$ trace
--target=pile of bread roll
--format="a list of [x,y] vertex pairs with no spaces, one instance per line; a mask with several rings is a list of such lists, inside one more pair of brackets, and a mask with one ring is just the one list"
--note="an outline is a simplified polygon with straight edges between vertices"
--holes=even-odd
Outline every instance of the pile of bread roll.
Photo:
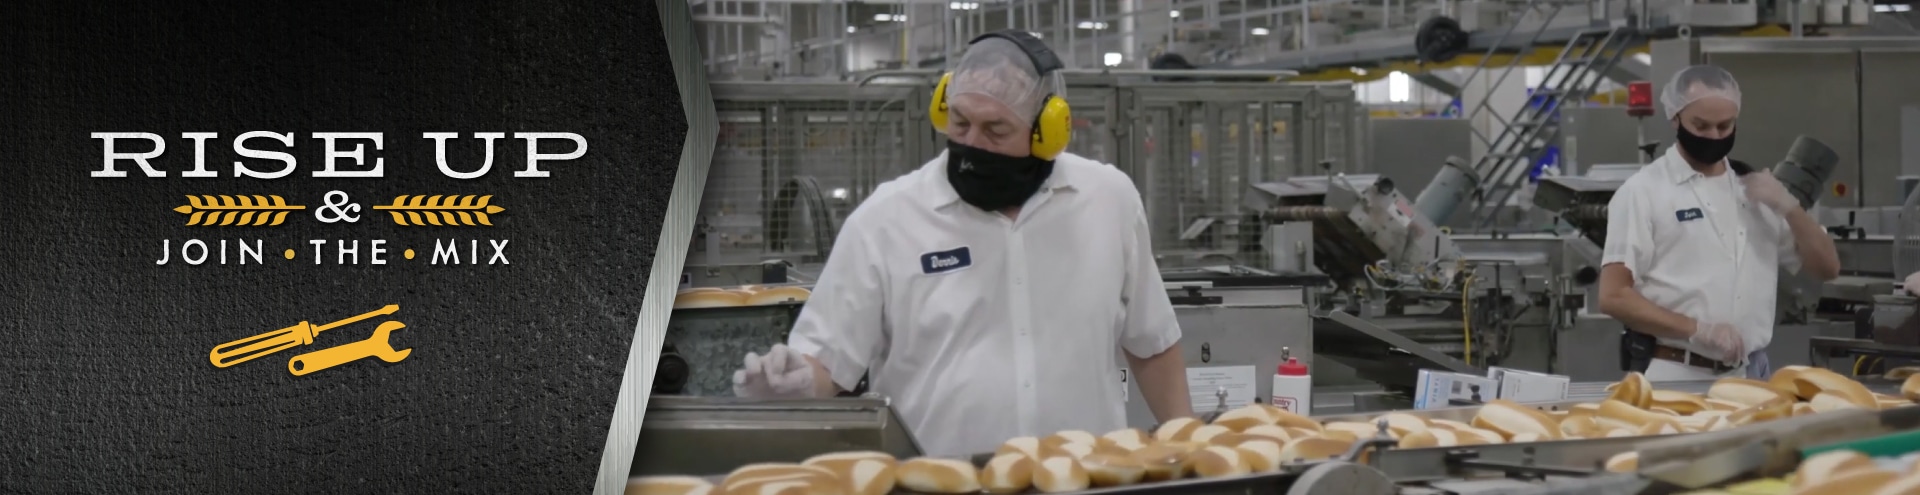
[[[1875,395],[1859,382],[1825,369],[1793,366],[1780,370],[1771,380],[1721,379],[1703,396],[1654,388],[1644,376],[1634,372],[1609,388],[1609,398],[1559,411],[1546,411],[1504,400],[1488,402],[1467,422],[1432,419],[1405,413],[1386,413],[1366,421],[1319,422],[1270,405],[1254,404],[1226,412],[1209,423],[1187,417],[1166,422],[1151,433],[1128,428],[1100,435],[1082,431],[1063,431],[1044,437],[1023,437],[1006,440],[983,466],[953,459],[924,457],[901,461],[883,452],[828,453],[797,464],[754,464],[734,470],[717,486],[696,477],[670,476],[635,478],[629,482],[627,495],[885,495],[897,489],[933,495],[977,494],[1058,493],[1183,479],[1224,477],[1272,472],[1291,462],[1330,459],[1344,454],[1363,438],[1391,437],[1401,449],[1688,433],[1719,430],[1786,417],[1850,408],[1875,409],[1912,405],[1920,396],[1920,374],[1909,378],[1902,388],[1903,397]],[[1637,471],[1636,455],[1628,452],[1607,461],[1606,469],[1621,472]]]
[[810,291],[804,287],[787,286],[767,287],[750,285],[732,288],[693,288],[680,290],[675,298],[674,309],[689,309],[752,306],[805,302],[810,295]]

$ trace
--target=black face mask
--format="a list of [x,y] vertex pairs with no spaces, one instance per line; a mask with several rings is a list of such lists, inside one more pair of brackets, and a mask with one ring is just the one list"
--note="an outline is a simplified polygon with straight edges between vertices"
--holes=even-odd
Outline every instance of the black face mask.
[[1717,163],[1729,154],[1735,143],[1735,134],[1730,132],[1727,136],[1719,139],[1709,139],[1698,136],[1687,130],[1682,124],[1677,130],[1677,143],[1687,156],[1702,163]]
[[1040,189],[1053,170],[1054,161],[1031,157],[1011,157],[957,143],[950,142],[947,166],[947,178],[962,200],[976,207],[991,212],[1021,205]]

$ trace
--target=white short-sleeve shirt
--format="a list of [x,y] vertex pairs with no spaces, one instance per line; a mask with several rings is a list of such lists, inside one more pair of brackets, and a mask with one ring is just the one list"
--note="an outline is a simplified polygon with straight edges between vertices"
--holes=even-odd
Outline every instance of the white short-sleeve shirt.
[[917,170],[881,185],[845,222],[814,291],[791,332],[789,347],[820,359],[841,389],[852,389],[868,371],[870,390],[889,396],[902,419],[929,455],[991,453],[1004,439],[1069,430],[1103,432],[1126,427],[1118,349],[1143,358],[1167,351],[1181,335],[1152,253],[1142,200],[1128,177],[1115,168],[1067,153],[1056,159],[1052,176],[1014,219],[980,210],[962,201],[946,179],[944,153]]
[[[1636,291],[1658,306],[1702,321],[1733,324],[1740,329],[1748,350],[1764,349],[1773,336],[1778,279],[1781,267],[1796,274],[1800,266],[1791,231],[1784,218],[1747,199],[1743,188],[1732,171],[1710,178],[1693,170],[1672,146],[1664,155],[1635,173],[1616,192],[1609,205],[1609,220],[1602,264],[1621,263],[1633,273]],[[1663,345],[1704,351],[1679,340],[1661,339]]]

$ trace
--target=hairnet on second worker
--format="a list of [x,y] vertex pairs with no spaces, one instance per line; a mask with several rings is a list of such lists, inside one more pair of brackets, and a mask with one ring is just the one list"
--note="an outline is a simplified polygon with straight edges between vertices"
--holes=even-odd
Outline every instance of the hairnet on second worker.
[[1663,89],[1660,98],[1668,119],[1673,119],[1687,106],[1702,99],[1713,98],[1725,99],[1733,103],[1737,110],[1741,105],[1741,95],[1739,87],[1733,76],[1723,69],[1709,65],[1696,65],[1681,69]]
[[1046,97],[1050,94],[1058,95],[1062,93],[1063,83],[1057,73],[1040,76],[1029,56],[1011,41],[998,38],[989,38],[970,45],[952,71],[947,87],[948,99],[964,94],[977,94],[991,98],[1007,106],[1024,122],[1029,122],[1038,116]]

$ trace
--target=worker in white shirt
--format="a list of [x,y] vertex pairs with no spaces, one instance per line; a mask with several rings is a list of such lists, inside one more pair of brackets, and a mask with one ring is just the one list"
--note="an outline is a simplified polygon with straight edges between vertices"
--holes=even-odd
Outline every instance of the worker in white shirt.
[[1178,325],[1154,259],[1142,199],[1129,178],[1116,168],[1065,152],[1070,129],[1058,59],[1038,38],[1016,30],[977,37],[934,93],[933,122],[949,140],[947,151],[908,174],[883,184],[846,219],[815,288],[784,345],[777,345],[764,355],[749,354],[734,379],[737,396],[759,398],[827,397],[853,390],[865,374],[873,391],[889,397],[904,422],[930,456],[992,452],[1005,439],[1073,430],[1101,433],[1126,427],[1122,367],[1128,369],[1154,415],[1162,421],[1193,415]]
[[1645,374],[1650,380],[1661,381],[1770,376],[1772,370],[1764,351],[1773,335],[1779,267],[1827,281],[1837,276],[1840,266],[1832,238],[1767,170],[1735,171],[1726,157],[1732,149],[1741,103],[1739,87],[1731,74],[1714,66],[1691,66],[1680,71],[1662,90],[1660,101],[1676,130],[1677,144],[1628,179],[1611,200],[1600,284],[1600,311],[1621,321],[1630,330],[1654,338]]

